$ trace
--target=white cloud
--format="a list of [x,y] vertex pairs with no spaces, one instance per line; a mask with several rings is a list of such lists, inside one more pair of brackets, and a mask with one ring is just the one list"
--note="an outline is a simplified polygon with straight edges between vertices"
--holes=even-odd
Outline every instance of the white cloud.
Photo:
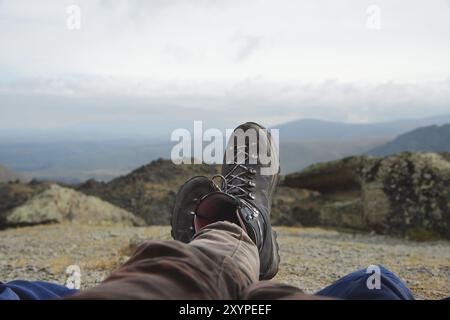
[[[271,82],[258,77],[235,83],[187,82],[158,82],[151,79],[122,82],[115,78],[73,76],[53,79],[38,79],[0,86],[0,102],[1,108],[0,127],[37,127],[68,126],[86,122],[118,121],[123,120],[140,122],[144,120],[152,125],[175,126],[180,125],[184,120],[187,124],[196,119],[212,122],[217,126],[226,125],[230,127],[243,121],[254,120],[270,125],[297,118],[317,118],[329,120],[351,122],[364,122],[387,121],[400,118],[423,117],[438,114],[450,113],[450,80],[423,84],[412,83],[406,84],[391,82],[378,84],[362,82],[345,82],[334,80],[312,83]],[[27,121],[23,120],[25,114],[30,116]]]
[[251,35],[247,35],[237,34],[232,40],[237,44],[238,48],[236,56],[236,61],[241,62],[248,59],[259,49],[260,49],[263,38],[259,36]]
[[[206,110],[222,119],[254,119],[273,123],[299,117],[311,117],[358,122],[450,112],[449,78],[450,74],[450,11],[445,0],[421,1],[377,0],[382,12],[382,29],[376,33],[365,28],[366,10],[371,1],[349,0],[344,1],[324,0],[293,1],[231,0],[63,0],[2,0],[0,4],[0,101],[0,126],[26,126],[20,119],[20,110],[47,110],[48,121],[41,116],[38,125],[45,127],[53,123],[64,124],[87,121],[89,115],[98,122],[116,115],[131,119],[160,110],[171,121],[181,115],[173,110],[184,108],[196,116]],[[66,7],[69,3],[81,6],[81,31],[69,31],[66,27]],[[74,110],[61,106],[47,97],[63,97]],[[114,107],[109,107],[109,97],[118,97]],[[31,119],[26,125],[33,126]],[[16,102],[10,97],[19,97]]]

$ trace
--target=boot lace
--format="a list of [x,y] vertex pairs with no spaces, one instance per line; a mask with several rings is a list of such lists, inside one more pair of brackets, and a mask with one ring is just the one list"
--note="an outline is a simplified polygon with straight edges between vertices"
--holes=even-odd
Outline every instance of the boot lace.
[[[251,189],[255,187],[255,182],[253,181],[253,177],[256,172],[255,169],[248,166],[250,156],[246,149],[246,145],[237,146],[237,151],[234,157],[234,161],[235,163],[233,167],[226,175],[219,174],[212,176],[212,181],[214,185],[218,190],[226,193],[240,199],[254,200],[255,197],[251,190]],[[238,159],[243,155],[243,161],[238,163]],[[255,155],[251,156],[255,158]]]

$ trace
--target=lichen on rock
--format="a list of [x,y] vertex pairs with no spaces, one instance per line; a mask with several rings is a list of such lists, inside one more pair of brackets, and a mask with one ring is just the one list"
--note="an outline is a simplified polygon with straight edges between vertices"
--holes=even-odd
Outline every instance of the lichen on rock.
[[382,233],[411,238],[417,240],[444,238],[450,239],[450,158],[448,154],[428,153],[414,153],[406,152],[387,157],[379,158],[362,156],[349,158],[314,166],[299,173],[287,176],[285,180],[286,185],[292,187],[299,187],[321,191],[323,196],[317,200],[317,204],[321,206],[319,218],[317,224],[365,230],[371,230]]

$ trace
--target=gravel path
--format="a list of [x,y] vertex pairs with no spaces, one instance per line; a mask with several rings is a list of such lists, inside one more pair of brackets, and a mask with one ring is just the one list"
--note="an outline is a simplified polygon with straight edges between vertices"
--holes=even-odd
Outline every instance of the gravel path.
[[[352,271],[366,267],[371,264],[383,264],[399,275],[408,284],[418,299],[436,299],[450,296],[450,242],[446,241],[419,243],[377,235],[353,234],[315,228],[297,228],[277,227],[282,261],[276,280],[299,286],[308,293],[312,293]],[[68,224],[62,224],[12,229],[0,231],[0,281],[9,281],[15,279],[46,280],[63,284],[66,278],[65,271],[68,265],[78,264],[82,271],[82,287],[90,287],[101,281],[108,273],[125,261],[137,244],[147,239],[170,239],[168,227],[145,227],[139,228],[115,226],[85,226]]]

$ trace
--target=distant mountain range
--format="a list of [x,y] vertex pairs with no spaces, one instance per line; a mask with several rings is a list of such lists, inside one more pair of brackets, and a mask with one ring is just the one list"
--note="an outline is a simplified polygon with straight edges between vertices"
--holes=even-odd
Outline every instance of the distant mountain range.
[[[147,140],[137,136],[112,137],[96,135],[90,137],[87,131],[83,134],[70,134],[62,129],[54,129],[51,134],[42,136],[42,129],[34,134],[32,130],[12,130],[0,129],[0,163],[18,172],[22,172],[41,179],[72,183],[78,183],[91,178],[107,181],[124,174],[157,158],[170,158],[171,148],[176,144],[168,137],[164,140]],[[378,148],[393,140],[400,135],[420,127],[450,123],[450,114],[422,119],[411,119],[380,123],[362,124],[343,123],[309,119],[298,120],[275,126],[280,132],[280,156],[282,173],[285,174],[300,170],[314,163],[336,160],[348,156],[372,153],[376,155]],[[193,123],[187,123],[185,127],[190,128]]]
[[354,155],[363,155],[369,150],[375,147],[384,144],[390,140],[387,138],[362,138],[360,139],[317,140],[291,141],[283,142],[283,139],[280,144],[280,156],[281,170],[282,174],[291,173],[302,169],[319,162],[325,162],[335,160]]
[[26,173],[42,180],[48,180],[69,183],[78,183],[94,177],[99,180],[109,180],[120,175],[126,174],[135,168],[147,163],[152,160],[161,157],[170,158],[171,143],[149,143],[142,141],[123,140],[111,141],[81,141],[65,141],[24,143],[0,144],[0,162],[17,171]]
[[380,146],[376,147],[368,152],[370,155],[379,156],[385,156],[405,151],[428,152],[450,152],[450,124],[439,126],[435,125],[416,129],[401,135],[392,141]]
[[450,123],[450,114],[420,119],[408,119],[389,122],[362,124],[323,121],[314,119],[302,119],[282,124],[274,127],[280,130],[280,159],[282,166],[282,174],[290,173],[304,168],[315,163],[335,160],[349,156],[366,154],[377,147],[385,144],[394,139],[399,135],[420,127]]
[[442,125],[450,122],[450,114],[418,119],[409,119],[387,122],[361,124],[337,122],[332,122],[313,119],[301,119],[279,125],[274,127],[280,130],[280,136],[283,142],[293,141],[326,140],[344,140],[363,139],[368,138],[372,139],[377,138],[392,138],[404,133],[420,127],[424,127],[434,125]]

